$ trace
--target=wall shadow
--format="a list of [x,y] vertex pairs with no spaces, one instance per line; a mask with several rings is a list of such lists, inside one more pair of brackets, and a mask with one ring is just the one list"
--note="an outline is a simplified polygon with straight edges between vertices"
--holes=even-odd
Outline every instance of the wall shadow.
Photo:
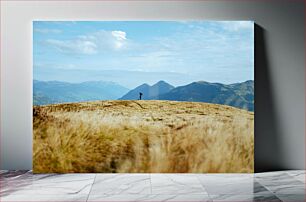
[[255,111],[254,109],[255,115],[255,172],[262,172],[279,170],[283,170],[280,163],[282,158],[281,153],[280,134],[275,106],[275,97],[274,97],[271,73],[269,63],[269,58],[267,54],[266,45],[266,30],[262,27],[255,23]]

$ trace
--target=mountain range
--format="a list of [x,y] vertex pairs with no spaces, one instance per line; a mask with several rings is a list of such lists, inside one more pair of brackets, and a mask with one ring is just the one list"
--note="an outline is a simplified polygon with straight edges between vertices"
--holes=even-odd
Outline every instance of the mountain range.
[[72,83],[56,81],[43,81],[33,80],[33,105],[41,105],[58,103],[69,102],[94,101],[92,100],[113,100],[117,99],[121,96],[130,90],[126,88],[113,82],[97,81],[91,81],[79,83]]
[[215,83],[211,83],[203,81],[194,82],[184,86],[175,87],[163,81],[160,81],[152,86],[150,86],[147,84],[143,84],[130,91],[122,97],[121,96],[120,100],[135,100],[139,99],[139,95],[140,91],[143,94],[142,99],[145,100],[160,100],[183,101],[190,101],[203,102],[227,105],[251,111],[254,111],[254,81],[249,80],[245,82],[226,85],[227,84]]
[[228,105],[250,111],[254,111],[254,81],[251,80],[240,83],[229,84],[211,83],[203,81],[193,82],[187,85],[175,87],[164,81],[160,81],[151,86],[145,83],[131,90],[113,82],[97,81],[92,81],[80,83],[73,83],[54,81],[40,81],[34,80],[33,84],[34,88],[34,92],[33,101],[34,105],[41,105],[68,102],[75,102],[99,100],[139,100],[139,93],[142,93],[142,100],[161,100],[184,101],[188,101],[203,102]]
[[175,88],[175,87],[169,84],[164,81],[160,81],[155,84],[151,86],[147,84],[146,83],[141,85],[130,91],[122,97],[121,96],[120,100],[135,100],[139,99],[139,95],[140,91],[143,95],[142,96],[143,101],[144,100],[151,100],[158,97],[160,95],[162,95],[169,92],[170,91]]

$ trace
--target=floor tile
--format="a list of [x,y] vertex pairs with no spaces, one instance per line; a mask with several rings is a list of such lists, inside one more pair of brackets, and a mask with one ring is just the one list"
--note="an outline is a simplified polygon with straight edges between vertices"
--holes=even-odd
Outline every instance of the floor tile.
[[139,202],[143,201],[152,202],[156,202],[163,201],[161,202],[167,201],[180,202],[189,202],[187,201],[194,202],[211,202],[212,200],[206,195],[197,194],[195,195],[164,195],[137,195],[134,194],[130,195],[90,195],[88,199],[88,202],[101,202],[105,201],[112,202],[112,201],[117,202],[121,201],[124,202],[135,201]]
[[34,174],[30,171],[4,171],[0,172],[0,191],[1,201],[62,201],[85,201],[88,197],[88,201],[149,201],[153,202],[162,201],[254,201],[272,201],[297,202],[304,201],[306,192],[304,179],[305,171],[294,170],[292,171],[285,171],[250,174],[61,174]]
[[276,180],[285,179],[292,179],[292,176],[288,175],[287,171],[272,171],[274,172],[269,172],[255,173],[254,175],[255,179],[261,180],[262,179]]
[[237,183],[244,182],[244,181],[251,182],[252,181],[254,177],[253,174],[198,174],[200,175],[196,175],[201,182],[203,185],[203,183],[208,184],[216,184],[233,183]]
[[151,174],[152,194],[166,194],[170,195],[189,194],[198,194],[207,195],[207,193],[204,188],[200,183],[195,174]]
[[290,171],[286,172],[287,174],[293,177],[293,178],[302,182],[305,183],[306,179],[306,172],[302,170],[303,171],[299,170],[293,170],[295,171]]
[[277,194],[276,196],[284,202],[305,202],[305,193],[303,194],[292,194],[294,195],[290,194]]
[[259,201],[263,201],[268,202],[266,201],[273,202],[281,202],[281,200],[279,198],[272,194],[263,195],[259,194],[255,194],[253,195],[210,195],[210,196],[214,202],[217,201],[224,201],[237,202],[241,201],[242,202],[250,202],[255,201],[253,202]]
[[283,184],[285,185],[276,184],[270,185],[272,184],[268,185],[265,185],[265,187],[271,191],[276,194],[301,194],[306,193],[305,186],[306,185],[294,184]]
[[286,173],[280,173],[278,174],[272,174],[264,176],[257,176],[256,179],[259,183],[266,187],[267,189],[276,194],[303,194],[306,192],[305,185],[304,183],[294,178]]
[[27,171],[5,171],[7,172],[2,172],[0,175],[0,181],[1,183],[8,182],[12,182],[21,181],[25,179],[33,178],[35,176],[31,173],[33,172]]
[[5,173],[10,172],[7,170],[0,170],[0,176],[1,176]]
[[1,202],[33,202],[46,202],[44,201],[53,202],[86,202],[88,195],[67,195],[69,194],[63,195],[37,195],[33,194],[27,195],[18,195],[12,194],[14,195],[10,195],[2,197],[1,198]]
[[156,195],[150,196],[146,199],[143,201],[149,201],[153,202],[160,201],[165,201],[182,202],[212,202],[212,201],[207,194],[184,194],[182,195]]
[[151,194],[150,174],[97,174],[96,178],[91,190],[91,194],[94,195],[98,195],[109,194],[107,195],[116,194]]
[[204,187],[208,193],[208,194],[213,195],[235,194],[240,195],[238,194],[247,195],[253,195],[254,193],[261,194],[268,194],[272,193],[259,183],[254,180],[252,175],[234,174],[207,174],[205,175],[199,175],[198,177],[201,183]]
[[10,172],[3,173],[1,176],[0,182],[1,186],[0,192],[0,196],[4,196],[30,186],[36,181],[39,179],[42,179],[49,176],[52,176],[52,174],[45,174],[33,175],[32,172],[24,171],[8,171]]
[[26,195],[30,194],[41,195],[48,195],[57,194],[61,195],[66,194],[88,194],[93,183],[94,182],[95,174],[33,174],[27,175],[18,176],[18,178],[13,177],[8,180],[4,181],[4,185],[1,189],[0,196],[5,196],[10,194],[17,195]]

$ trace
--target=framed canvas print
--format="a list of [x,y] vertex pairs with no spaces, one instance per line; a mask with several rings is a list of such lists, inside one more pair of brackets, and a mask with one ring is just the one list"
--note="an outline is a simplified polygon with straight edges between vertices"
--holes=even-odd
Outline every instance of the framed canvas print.
[[109,173],[231,173],[254,172],[254,23],[250,21],[33,21],[33,172],[38,173],[98,172]]

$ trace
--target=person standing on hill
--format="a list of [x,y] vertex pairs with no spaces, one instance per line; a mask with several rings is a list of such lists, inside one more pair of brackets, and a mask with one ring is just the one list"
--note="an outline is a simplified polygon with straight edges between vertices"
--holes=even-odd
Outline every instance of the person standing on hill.
[[143,99],[142,98],[142,94],[143,95],[140,91],[139,94],[139,100]]

